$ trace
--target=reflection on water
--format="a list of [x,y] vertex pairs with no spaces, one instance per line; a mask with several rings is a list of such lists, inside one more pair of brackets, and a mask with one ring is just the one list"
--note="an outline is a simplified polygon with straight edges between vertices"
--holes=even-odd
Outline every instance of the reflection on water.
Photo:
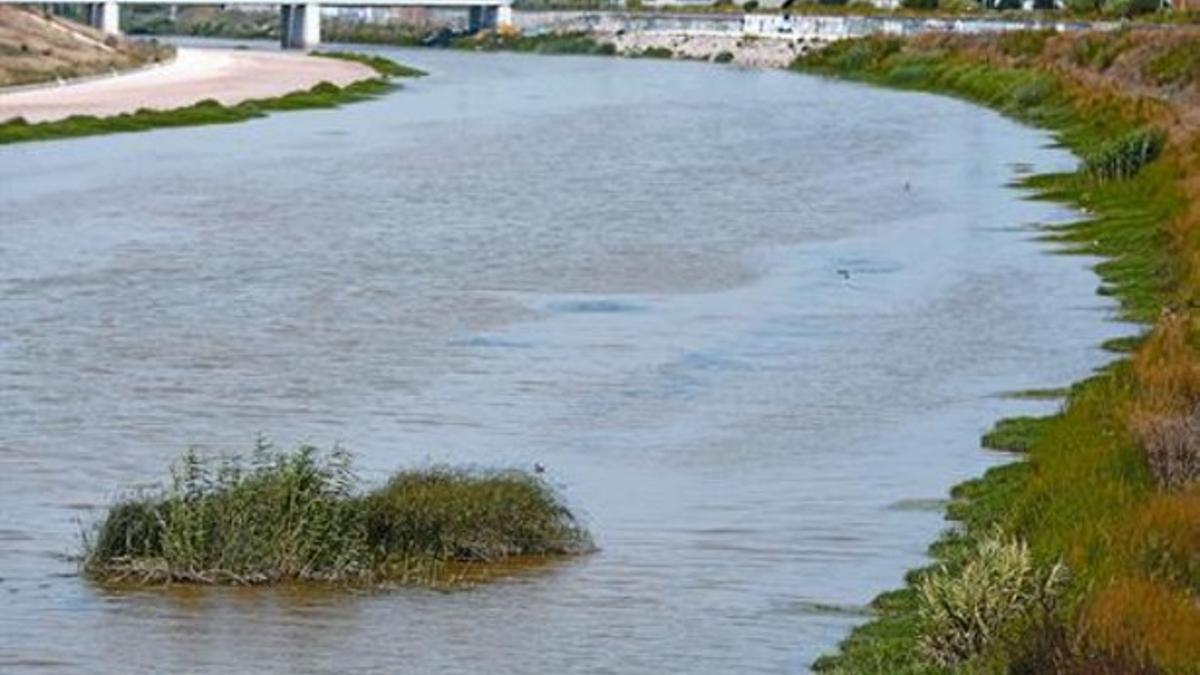
[[[998,460],[977,448],[977,437],[997,415],[1046,410],[1055,402],[1006,399],[997,392],[1063,385],[1103,362],[1093,345],[1117,331],[1084,258],[1042,255],[1025,224],[1069,216],[1003,187],[1017,172],[1068,165],[1043,136],[956,101],[823,82],[791,74],[645,61],[407,52],[397,57],[434,73],[390,97],[340,110],[293,113],[245,124],[15,146],[0,150],[0,426],[0,670],[150,672],[459,672],[486,664],[489,672],[799,672],[862,619],[865,602],[900,579],[942,525],[937,505],[950,485]],[[589,523],[601,552],[454,593],[425,589],[100,589],[73,576],[78,528],[124,488],[155,483],[181,448],[241,451],[261,432],[280,444],[341,442],[359,453],[369,481],[397,467],[439,462],[525,467],[539,461]]]

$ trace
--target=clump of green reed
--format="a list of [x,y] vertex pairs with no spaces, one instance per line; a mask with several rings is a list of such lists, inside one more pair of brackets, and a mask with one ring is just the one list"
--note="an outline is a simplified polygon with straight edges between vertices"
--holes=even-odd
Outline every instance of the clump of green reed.
[[425,71],[398,63],[382,56],[353,52],[313,51],[311,55],[325,58],[329,58],[354,62],[362,64],[372,68],[380,75],[385,77],[402,78],[413,78],[422,77],[428,75]]
[[492,562],[515,556],[568,554],[587,547],[588,537],[575,521],[571,513],[537,477],[516,471],[482,473],[444,468],[430,470],[401,472],[363,501],[369,545],[389,557],[421,557],[462,562]]
[[1147,62],[1143,68],[1143,73],[1148,80],[1157,86],[1185,86],[1200,80],[1200,50],[1193,41],[1186,41],[1172,47]]
[[1066,569],[1060,562],[1043,569],[1036,565],[1027,545],[1019,540],[1005,537],[998,531],[979,541],[958,568],[944,566],[925,576],[917,586],[917,613],[921,628],[919,644],[924,657],[938,667],[953,667],[975,659],[991,647],[1008,642],[1035,621],[1053,611],[1066,582]]
[[447,564],[494,562],[517,556],[547,556],[585,552],[591,541],[555,492],[539,478],[519,472],[491,472],[438,468],[400,473],[378,490],[363,492],[349,454],[338,448],[324,455],[310,446],[282,453],[261,442],[250,456],[206,460],[189,451],[173,468],[170,485],[157,494],[133,497],[116,504],[85,543],[84,573],[97,580],[250,584],[298,580],[321,581],[388,580],[439,584]]
[[1027,452],[1045,427],[1050,418],[1030,417],[1022,416],[1002,419],[997,421],[991,430],[983,435],[981,439],[982,446],[986,448],[1014,452]]
[[1097,180],[1118,180],[1130,178],[1137,174],[1141,169],[1155,160],[1163,150],[1165,139],[1164,134],[1158,130],[1144,127],[1135,129],[1104,143],[1084,159],[1083,168],[1086,174]]

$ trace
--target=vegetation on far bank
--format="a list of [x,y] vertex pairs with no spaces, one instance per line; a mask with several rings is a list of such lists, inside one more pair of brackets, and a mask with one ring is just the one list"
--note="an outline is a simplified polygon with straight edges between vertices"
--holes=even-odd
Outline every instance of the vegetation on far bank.
[[93,532],[85,537],[83,571],[92,579],[105,582],[235,584],[260,584],[292,581],[389,582],[451,585],[471,568],[526,557],[545,558],[586,552],[592,548],[590,537],[546,481],[526,472],[465,470],[440,467],[395,473],[382,487],[364,491],[345,450],[322,453],[311,447],[283,453],[260,441],[250,456],[206,460],[189,451],[173,466],[171,483],[158,493],[137,495],[116,503]]
[[586,33],[577,32],[547,33],[535,35],[529,35],[507,30],[496,30],[455,37],[450,41],[449,46],[456,49],[486,51],[511,51],[524,53],[559,54],[616,55],[616,47],[611,43],[600,41]]
[[307,109],[330,108],[373,98],[393,90],[398,86],[389,79],[393,77],[413,77],[424,75],[422,71],[399,64],[378,56],[343,53],[319,53],[318,56],[354,60],[370,66],[380,75],[341,86],[324,81],[309,89],[271,98],[249,100],[229,106],[210,98],[186,107],[164,110],[141,109],[135,112],[104,117],[77,115],[54,121],[32,123],[20,118],[0,122],[0,145],[20,142],[57,139],[114,133],[143,131],[160,128],[234,123],[262,117],[269,113]]
[[[1030,21],[1103,20],[1134,18],[1145,21],[1183,24],[1200,23],[1200,11],[1162,10],[1156,0],[1066,0],[1064,9],[1051,9],[1046,2],[1036,9],[1025,11],[1020,0],[995,0],[993,6],[987,7],[978,0],[901,0],[897,7],[880,7],[867,0],[813,0],[791,4],[787,7],[767,6],[757,0],[718,0],[712,4],[698,5],[687,4],[675,5],[649,4],[636,0],[629,0],[624,7],[610,6],[607,11],[621,11],[643,14],[728,14],[737,15],[749,13],[821,16],[855,16],[929,18],[943,17]],[[557,0],[551,3],[518,3],[519,8],[569,11],[578,9],[572,0]]]
[[[823,16],[851,16],[893,18],[968,18],[1017,21],[1108,20],[1129,19],[1149,23],[1200,24],[1200,12],[1154,11],[1157,0],[1070,0],[1067,10],[1021,10],[1019,0],[1001,0],[998,7],[986,8],[974,0],[904,0],[901,7],[885,9],[863,1],[802,2],[785,8],[760,6],[756,0],[737,3],[725,1],[707,5],[652,6],[634,0],[622,6],[615,3],[596,0],[519,1],[514,8],[520,11],[597,11],[633,17],[660,15],[739,15],[753,13]],[[136,35],[181,35],[243,39],[279,39],[278,13],[267,11],[223,10],[217,7],[180,7],[173,16],[158,8],[136,7],[126,16],[126,31]],[[472,37],[433,17],[403,21],[371,22],[345,18],[325,17],[322,27],[323,40],[333,43],[384,44],[398,46],[452,46],[468,49]],[[608,45],[576,30],[472,46],[484,50],[508,50],[542,53],[610,54]]]
[[1060,413],[1045,419],[1020,418],[1003,422],[984,440],[990,446],[1022,451],[1023,461],[997,468],[954,489],[948,515],[959,523],[931,548],[936,564],[909,574],[907,587],[876,598],[877,619],[853,632],[838,653],[819,660],[817,670],[830,673],[1102,673],[1200,673],[1200,350],[1200,121],[1200,70],[1186,66],[1197,54],[1197,37],[1189,31],[1126,29],[1103,33],[1025,32],[983,36],[927,35],[906,39],[879,36],[840,43],[797,60],[794,69],[901,88],[952,94],[992,107],[1023,121],[1054,130],[1060,141],[1083,158],[1076,172],[1028,177],[1024,184],[1041,198],[1074,203],[1092,215],[1087,221],[1045,228],[1044,238],[1065,252],[1104,256],[1097,270],[1127,318],[1151,325],[1128,356],[1071,388]]

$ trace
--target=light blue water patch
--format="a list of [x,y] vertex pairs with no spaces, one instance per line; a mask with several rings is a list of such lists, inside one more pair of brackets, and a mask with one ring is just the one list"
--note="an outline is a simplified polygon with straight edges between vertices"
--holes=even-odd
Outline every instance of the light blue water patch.
[[507,348],[526,349],[535,346],[533,342],[508,338],[492,335],[477,335],[463,338],[458,338],[451,340],[449,344],[453,346],[487,348]]
[[609,299],[582,299],[578,300],[558,301],[549,303],[544,307],[547,311],[558,313],[581,314],[612,314],[647,311],[647,307],[623,300]]

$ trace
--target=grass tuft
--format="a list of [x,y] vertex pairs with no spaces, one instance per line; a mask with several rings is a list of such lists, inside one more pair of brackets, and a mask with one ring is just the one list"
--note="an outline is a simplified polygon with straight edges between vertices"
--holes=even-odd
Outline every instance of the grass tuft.
[[1040,417],[1015,417],[998,420],[992,430],[982,436],[981,441],[982,446],[990,449],[1021,453],[1028,452],[1039,435],[1045,428],[1048,418]]
[[917,586],[917,613],[921,628],[919,643],[923,658],[936,667],[952,667],[967,663],[985,654],[990,647],[1020,638],[1021,631],[1054,610],[1066,579],[1066,568],[1059,562],[1042,569],[1036,564],[1027,545],[998,532],[976,543],[963,563],[955,568],[944,565],[922,579]]
[[1133,178],[1141,169],[1155,160],[1163,149],[1165,135],[1157,129],[1139,128],[1106,143],[1085,158],[1083,170],[1087,175],[1099,180],[1119,180]]
[[250,456],[207,460],[190,451],[173,466],[170,486],[155,494],[138,496],[116,503],[85,543],[84,572],[99,581],[259,584],[292,581],[358,581],[389,580],[433,584],[452,582],[451,566],[492,563],[525,556],[557,556],[589,551],[590,539],[554,490],[538,477],[519,472],[489,472],[439,467],[399,473],[381,488],[363,492],[349,454],[339,448],[325,454],[310,446],[282,453],[261,442]]

